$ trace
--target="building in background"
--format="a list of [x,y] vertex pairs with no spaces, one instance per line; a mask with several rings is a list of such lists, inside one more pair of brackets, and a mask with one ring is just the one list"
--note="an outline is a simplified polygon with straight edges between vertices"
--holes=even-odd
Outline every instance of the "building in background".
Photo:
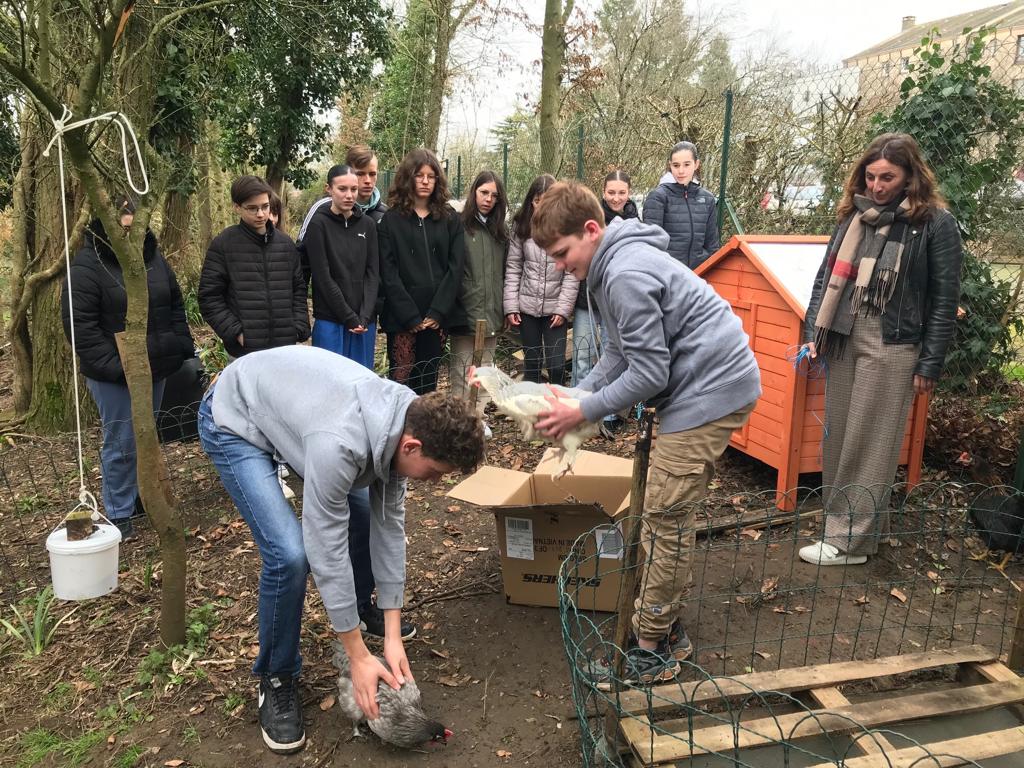
[[903,16],[901,30],[896,34],[844,60],[844,67],[857,69],[860,82],[861,110],[874,111],[874,107],[893,102],[898,95],[900,84],[909,72],[909,66],[914,57],[914,49],[935,29],[939,30],[937,38],[944,49],[965,40],[964,29],[976,30],[982,27],[994,28],[995,32],[989,40],[986,57],[997,77],[1024,96],[1024,0],[1015,0],[975,11],[918,23],[915,16]]

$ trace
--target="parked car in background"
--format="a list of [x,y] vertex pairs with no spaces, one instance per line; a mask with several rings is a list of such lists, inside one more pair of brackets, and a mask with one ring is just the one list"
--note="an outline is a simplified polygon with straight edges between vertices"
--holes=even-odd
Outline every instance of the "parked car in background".
[[819,205],[824,195],[824,187],[820,185],[790,185],[785,187],[781,202],[772,191],[768,193],[762,206],[766,210],[784,210],[800,214],[809,213]]

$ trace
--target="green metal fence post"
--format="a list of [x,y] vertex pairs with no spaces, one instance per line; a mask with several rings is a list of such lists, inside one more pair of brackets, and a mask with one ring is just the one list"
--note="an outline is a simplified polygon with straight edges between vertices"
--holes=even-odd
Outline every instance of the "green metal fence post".
[[503,184],[507,191],[508,188],[508,170],[509,150],[508,143],[504,141],[503,146]]
[[584,178],[584,128],[582,124],[578,127],[577,159],[576,179],[581,182]]
[[462,193],[462,159],[460,154],[457,158],[456,197],[461,199]]
[[722,154],[719,195],[717,215],[717,224],[720,233],[721,231],[727,204],[727,193],[726,189],[727,181],[733,105],[733,92],[730,87],[725,93],[726,100],[722,147]]

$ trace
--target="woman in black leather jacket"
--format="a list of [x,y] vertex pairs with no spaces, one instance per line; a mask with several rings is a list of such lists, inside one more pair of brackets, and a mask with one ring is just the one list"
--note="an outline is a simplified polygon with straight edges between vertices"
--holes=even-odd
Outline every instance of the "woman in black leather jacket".
[[805,321],[804,348],[810,357],[824,356],[827,366],[823,478],[826,520],[823,540],[800,549],[799,558],[817,565],[856,565],[877,552],[879,537],[888,529],[888,505],[913,397],[931,393],[941,373],[946,351],[954,333],[962,252],[958,223],[945,207],[934,176],[912,136],[890,132],[875,139],[853,169],[837,211],[839,220],[816,278]]

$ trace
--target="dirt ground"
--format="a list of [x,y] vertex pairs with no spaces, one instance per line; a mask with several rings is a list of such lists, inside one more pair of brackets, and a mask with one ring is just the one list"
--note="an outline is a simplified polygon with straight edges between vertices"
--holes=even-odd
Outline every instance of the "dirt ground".
[[[406,647],[427,708],[455,732],[449,745],[424,752],[401,752],[368,735],[356,741],[335,702],[329,626],[311,579],[303,633],[303,697],[309,745],[298,756],[280,757],[267,752],[259,736],[254,684],[249,672],[256,649],[256,595],[259,561],[252,539],[194,442],[168,447],[168,459],[189,531],[189,602],[199,651],[161,660],[157,626],[161,564],[155,535],[143,522],[140,540],[122,546],[120,588],[108,597],[80,603],[41,656],[28,659],[10,642],[0,650],[0,764],[20,767],[89,765],[130,766],[410,766],[581,765],[580,742],[558,609],[508,605],[502,589],[493,515],[445,496],[454,479],[437,484],[411,483],[408,501],[408,615],[421,631]],[[787,525],[761,533],[732,531],[701,546],[695,574],[702,597],[694,606],[697,662],[713,671],[729,673],[837,658],[855,652],[859,643],[909,648],[936,640],[916,631],[910,617],[935,611],[933,589],[916,590],[919,579],[898,580],[904,568],[916,576],[945,556],[924,543],[907,541],[877,560],[874,591],[830,574],[812,598],[802,586],[808,574],[793,567],[795,538],[815,531]],[[0,567],[5,603],[24,600],[50,581],[43,541],[76,494],[77,478],[68,442],[22,440],[0,457],[0,487],[9,507],[0,518]],[[964,594],[941,619],[950,625],[967,622],[960,639],[979,638],[999,641],[997,610],[1005,614],[1009,583],[980,560],[973,567],[984,579],[948,581]],[[765,466],[731,451],[721,460],[713,491],[724,497],[774,488],[774,474]],[[521,443],[512,423],[495,417],[490,462],[514,468],[533,468],[544,448]],[[615,441],[596,441],[587,448],[631,456],[632,433],[628,429]],[[784,639],[812,635],[801,653],[788,651]],[[889,588],[901,582],[909,600],[894,607]],[[986,607],[992,619],[979,633],[976,619]],[[967,563],[967,552],[946,553],[945,558]],[[855,635],[835,632],[839,624],[859,627]],[[63,616],[72,606],[56,602],[54,614]],[[87,468],[98,491],[96,459]],[[98,444],[94,433],[86,451],[95,454]],[[13,616],[5,604],[0,616]]]
[[[107,597],[81,603],[42,655],[28,660],[9,643],[0,656],[0,764],[17,766],[94,764],[119,766],[217,766],[289,764],[307,766],[390,765],[461,766],[579,764],[577,730],[557,609],[519,607],[504,602],[492,514],[444,496],[451,484],[411,484],[408,500],[408,614],[420,632],[407,646],[413,671],[429,709],[456,733],[447,746],[428,753],[400,753],[370,735],[352,742],[350,726],[333,703],[334,682],[329,627],[311,579],[302,644],[304,657],[303,696],[309,746],[298,756],[278,757],[266,752],[258,732],[254,685],[249,672],[256,649],[256,596],[259,562],[251,537],[193,442],[169,447],[168,458],[189,531],[189,608],[212,608],[206,651],[190,660],[179,659],[167,678],[142,684],[138,677],[149,653],[158,649],[159,552],[155,535],[143,522],[140,540],[122,546],[119,590]],[[43,542],[78,489],[71,447],[64,442],[19,440],[1,468],[4,491],[16,509],[0,517],[0,565],[7,600],[22,600],[48,584],[49,572]],[[497,419],[491,460],[506,466],[533,468],[544,448],[522,444],[510,422]],[[627,432],[616,442],[594,447],[628,456],[633,436]],[[98,492],[98,461],[86,462]],[[95,433],[87,441],[87,453],[97,451]],[[54,614],[63,615],[71,606],[55,603]]]

